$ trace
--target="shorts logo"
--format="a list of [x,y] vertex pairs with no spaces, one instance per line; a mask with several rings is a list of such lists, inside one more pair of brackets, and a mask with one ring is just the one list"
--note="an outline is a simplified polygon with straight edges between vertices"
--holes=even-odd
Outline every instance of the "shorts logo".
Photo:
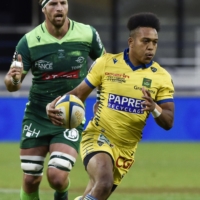
[[71,130],[67,129],[64,131],[64,136],[67,140],[74,141],[78,141],[79,137],[79,134],[77,129],[73,128],[74,129],[69,129]]
[[40,133],[40,129],[39,131],[36,131],[35,127],[34,129],[30,126],[32,126],[32,122],[29,126],[27,125],[24,126],[23,132],[26,132],[25,136],[28,137],[36,137],[37,138]]
[[150,88],[151,86],[151,84],[152,80],[147,78],[143,78],[143,82],[142,85],[147,87]]
[[100,134],[98,139],[97,142],[99,146],[101,146],[105,143],[109,145],[111,147],[115,146],[114,145],[110,143],[109,139],[108,139],[102,134]]
[[119,168],[129,169],[132,165],[134,161],[133,159],[128,159],[121,156],[119,156],[116,161],[116,166]]
[[142,104],[141,104],[144,100],[132,98],[118,95],[113,94],[109,94],[108,103],[107,107],[111,108],[111,109],[120,111],[132,113],[143,114],[142,108],[143,108]]

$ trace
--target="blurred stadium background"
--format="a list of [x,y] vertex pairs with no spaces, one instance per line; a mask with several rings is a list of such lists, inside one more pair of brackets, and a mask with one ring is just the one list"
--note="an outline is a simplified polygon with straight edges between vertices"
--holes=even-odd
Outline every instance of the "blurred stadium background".
[[[199,124],[200,120],[200,109],[199,105],[200,99],[200,11],[200,0],[102,0],[98,1],[90,0],[68,0],[69,4],[69,17],[74,20],[93,25],[98,31],[108,52],[116,53],[124,50],[127,46],[128,30],[125,26],[130,15],[139,12],[154,12],[160,18],[161,24],[157,54],[154,60],[169,71],[172,76],[176,90],[175,97],[175,123],[173,128],[167,132],[156,126],[151,116],[143,133],[143,138],[142,142],[147,142],[151,146],[141,145],[141,150],[143,157],[147,151],[152,152],[148,162],[143,163],[145,160],[139,163],[136,171],[133,177],[137,174],[137,170],[141,170],[140,176],[142,181],[146,176],[152,176],[147,187],[151,186],[159,187],[154,183],[161,181],[158,177],[155,181],[155,166],[160,167],[159,165],[172,166],[171,171],[162,172],[167,180],[167,173],[171,173],[175,168],[180,182],[177,183],[177,187],[181,187],[180,192],[183,194],[184,188],[191,187],[195,188],[196,193],[200,194],[200,184],[197,174],[190,175],[192,172],[197,173],[200,167],[199,158],[199,151],[195,152],[195,148],[199,150],[200,134]],[[3,2],[0,8],[0,145],[3,153],[6,146],[2,143],[18,142],[20,137],[21,123],[25,106],[28,96],[28,91],[31,84],[31,73],[26,77],[20,91],[12,93],[6,91],[3,80],[6,73],[9,69],[15,47],[19,39],[25,34],[44,20],[41,10],[37,0],[21,0],[19,1],[13,0]],[[92,118],[91,106],[95,100],[95,91],[87,101],[87,121]],[[0,158],[0,162],[5,168],[0,175],[7,175],[4,180],[9,180],[7,172],[12,164],[8,159],[4,160]],[[174,188],[176,181],[172,180],[176,175],[174,175],[162,185]],[[0,184],[0,194],[3,194],[1,188],[14,188],[15,186],[7,184],[3,180]],[[189,195],[186,197],[177,197],[176,200],[189,200],[200,199],[199,194],[194,198]],[[162,145],[154,151],[154,142],[166,142],[165,145],[170,144],[162,149]],[[178,154],[173,154],[172,143],[177,144],[175,151]],[[168,198],[158,197],[158,199],[168,199],[172,200],[176,198]],[[151,171],[146,171],[146,165],[153,170]],[[146,200],[157,199],[145,196]],[[156,157],[157,152],[161,153],[163,156]],[[147,173],[142,177],[144,169]],[[4,200],[13,198],[3,197]],[[139,183],[138,187],[144,184],[144,183]],[[167,155],[168,149],[172,150]],[[184,182],[180,177],[185,177]],[[90,59],[88,63],[93,63]],[[189,176],[184,176],[189,172]],[[166,194],[167,190],[162,192]],[[17,185],[17,189],[21,186]],[[127,187],[125,184],[123,189]],[[156,164],[154,160],[158,161]],[[189,146],[185,145],[186,142]],[[164,159],[167,158],[168,162]]]

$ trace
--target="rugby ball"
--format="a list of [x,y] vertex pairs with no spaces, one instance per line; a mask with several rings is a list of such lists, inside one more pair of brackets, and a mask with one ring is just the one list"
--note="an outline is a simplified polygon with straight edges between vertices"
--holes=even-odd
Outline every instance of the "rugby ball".
[[68,94],[70,95],[65,95],[60,98],[56,103],[55,108],[60,110],[60,111],[59,115],[63,117],[63,127],[67,129],[70,129],[78,127],[82,122],[85,118],[85,108],[83,103],[79,98],[74,95]]

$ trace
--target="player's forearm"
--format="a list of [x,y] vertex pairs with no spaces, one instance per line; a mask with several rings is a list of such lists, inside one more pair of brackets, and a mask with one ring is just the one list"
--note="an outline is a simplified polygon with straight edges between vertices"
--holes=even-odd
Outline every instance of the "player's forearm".
[[157,124],[161,127],[166,130],[170,130],[173,126],[174,119],[173,114],[173,112],[169,110],[166,110],[162,109],[162,112],[159,117],[155,118],[154,118]]
[[4,82],[6,87],[9,92],[11,92],[18,91],[21,87],[21,81],[20,80],[16,81],[12,80],[12,78],[8,73],[5,77]]
[[82,81],[81,84],[80,84],[75,88],[66,94],[72,94],[76,96],[83,102],[85,102],[86,99],[92,91],[93,89],[88,86],[85,82],[86,81]]

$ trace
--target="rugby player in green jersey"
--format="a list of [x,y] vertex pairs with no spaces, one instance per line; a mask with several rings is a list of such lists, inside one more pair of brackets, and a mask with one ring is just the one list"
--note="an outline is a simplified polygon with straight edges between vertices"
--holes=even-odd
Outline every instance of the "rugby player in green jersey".
[[[157,16],[151,13],[140,13],[130,17],[127,25],[130,32],[128,40],[128,48],[118,54],[111,54],[107,53],[95,61],[84,81],[69,93],[77,96],[84,102],[87,97],[94,88],[100,86],[99,106],[94,117],[83,132],[82,137],[80,150],[82,159],[90,179],[86,189],[82,197],[77,197],[76,200],[106,200],[120,183],[131,167],[134,162],[134,157],[138,143],[141,140],[143,129],[151,112],[157,124],[164,129],[168,130],[172,128],[174,119],[174,104],[173,100],[174,88],[170,74],[156,62],[152,61],[156,52],[158,39],[158,33],[160,26]],[[55,104],[58,99],[55,100],[47,105],[47,113],[52,122],[57,125],[62,125],[61,117],[57,116],[60,110],[55,109]]]
[[68,18],[68,4],[67,0],[40,0],[39,2],[42,7],[42,11],[45,17],[45,21],[31,31],[24,35],[17,45],[14,56],[18,60],[13,62],[5,78],[5,84],[8,91],[13,92],[19,90],[24,79],[29,70],[33,76],[29,96],[29,101],[26,106],[23,122],[21,139],[20,144],[21,152],[20,150],[21,167],[24,172],[23,179],[23,183],[20,194],[20,200],[39,200],[39,186],[42,179],[44,160],[49,152],[50,155],[47,172],[47,178],[50,185],[55,191],[54,200],[67,200],[68,196],[67,192],[70,185],[69,174],[72,169],[77,157],[84,124],[82,124],[76,129],[68,130],[58,126],[53,125],[46,114],[46,104],[57,97],[66,93],[76,87],[85,77],[88,71],[88,65],[87,61],[88,57],[94,60],[104,54],[105,50],[98,33],[92,26],[79,23]]

